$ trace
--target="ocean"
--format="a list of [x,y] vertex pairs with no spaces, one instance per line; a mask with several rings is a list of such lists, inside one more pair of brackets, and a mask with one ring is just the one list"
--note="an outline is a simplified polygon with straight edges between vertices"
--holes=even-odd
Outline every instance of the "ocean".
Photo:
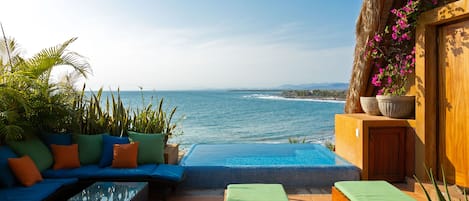
[[[334,114],[343,113],[344,107],[344,101],[334,101],[303,99],[292,99],[280,97],[280,91],[238,91],[220,90],[218,91],[120,91],[121,97],[125,104],[129,104],[133,108],[146,106],[152,98],[164,98],[165,108],[177,107],[177,111],[173,121],[178,123],[179,127],[183,133],[170,139],[171,143],[178,143],[184,148],[197,143],[215,144],[236,143],[289,143],[289,138],[304,139],[308,142],[317,142],[334,141]],[[109,95],[109,92],[104,92],[103,96]]]

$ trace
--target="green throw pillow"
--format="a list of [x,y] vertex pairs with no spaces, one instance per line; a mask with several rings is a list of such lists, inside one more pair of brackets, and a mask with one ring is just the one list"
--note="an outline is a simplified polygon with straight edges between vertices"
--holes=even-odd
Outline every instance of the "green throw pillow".
[[139,164],[157,164],[164,163],[164,134],[146,134],[129,131],[129,138],[134,142],[139,142],[138,151],[138,160],[137,160]]
[[10,147],[17,155],[21,156],[28,155],[33,161],[37,167],[41,172],[47,169],[52,166],[53,162],[53,158],[52,154],[45,144],[40,140],[36,137],[28,137],[26,140],[22,141],[8,141],[7,143]]
[[102,135],[107,135],[109,134],[87,135],[77,134],[79,135],[75,135],[75,141],[78,145],[79,156],[80,162],[81,165],[94,164],[98,164],[101,158],[102,154],[103,144]]

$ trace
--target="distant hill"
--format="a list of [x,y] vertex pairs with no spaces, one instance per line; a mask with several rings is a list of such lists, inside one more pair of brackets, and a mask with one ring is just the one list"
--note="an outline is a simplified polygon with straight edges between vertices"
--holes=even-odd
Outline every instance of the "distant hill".
[[278,87],[278,89],[287,90],[302,90],[321,89],[340,90],[347,90],[349,86],[349,84],[347,83],[312,83],[310,84],[289,85],[283,85]]

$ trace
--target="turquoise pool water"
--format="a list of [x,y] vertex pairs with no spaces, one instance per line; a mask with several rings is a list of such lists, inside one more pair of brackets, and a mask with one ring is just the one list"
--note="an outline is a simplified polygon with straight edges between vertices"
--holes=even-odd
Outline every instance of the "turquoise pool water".
[[193,146],[185,158],[181,161],[181,165],[192,166],[227,166],[231,167],[240,166],[260,166],[264,167],[273,166],[320,166],[351,165],[351,164],[336,155],[320,144],[203,144]]
[[182,185],[183,188],[191,188],[195,189],[208,188],[225,188],[227,184],[240,183],[279,183],[287,187],[331,187],[336,181],[353,180],[359,180],[359,169],[353,165],[336,155],[323,146],[318,144],[195,144],[190,150],[179,164],[186,168],[186,178]]

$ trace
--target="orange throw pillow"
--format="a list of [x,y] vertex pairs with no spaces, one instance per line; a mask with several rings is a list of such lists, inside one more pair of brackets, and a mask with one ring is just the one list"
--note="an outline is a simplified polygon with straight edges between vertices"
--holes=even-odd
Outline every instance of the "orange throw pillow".
[[32,160],[29,156],[25,155],[25,156],[18,158],[9,158],[8,161],[9,166],[12,171],[20,183],[27,187],[31,186],[38,182],[42,181],[43,179],[38,169]]
[[79,155],[78,150],[78,146],[77,144],[67,145],[61,145],[51,144],[52,154],[53,152],[54,162],[53,169],[56,170],[61,169],[76,168],[80,167]]
[[133,142],[135,143],[125,144],[114,144],[113,151],[113,156],[112,167],[115,168],[135,168],[137,167],[137,163],[138,149],[139,142]]

